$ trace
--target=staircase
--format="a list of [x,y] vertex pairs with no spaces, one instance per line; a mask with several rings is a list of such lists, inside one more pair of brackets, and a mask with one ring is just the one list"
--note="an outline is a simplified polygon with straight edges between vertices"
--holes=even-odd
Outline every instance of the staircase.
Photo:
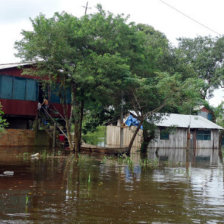
[[[45,131],[52,140],[52,145],[53,147],[60,146],[67,146],[68,144],[68,140],[67,133],[65,127],[65,120],[64,118],[58,111],[55,107],[51,108],[48,112],[43,106],[40,111],[38,113],[39,122],[39,126],[45,130]],[[60,142],[58,138],[55,137],[58,135],[63,135],[65,139],[64,143]],[[51,113],[54,114],[52,113],[59,115],[60,118],[56,118],[51,115]]]

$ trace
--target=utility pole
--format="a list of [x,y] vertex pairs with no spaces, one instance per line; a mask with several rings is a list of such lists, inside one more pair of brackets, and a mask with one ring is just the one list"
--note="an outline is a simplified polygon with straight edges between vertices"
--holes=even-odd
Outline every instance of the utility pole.
[[87,1],[85,6],[81,6],[84,8],[85,8],[85,15],[87,15],[87,10],[90,9],[92,9],[88,7],[88,1]]

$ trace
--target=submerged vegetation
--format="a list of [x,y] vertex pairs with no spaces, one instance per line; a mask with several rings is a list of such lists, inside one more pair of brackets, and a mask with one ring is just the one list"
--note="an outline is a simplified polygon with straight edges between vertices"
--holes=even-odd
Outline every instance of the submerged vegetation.
[[[158,159],[160,158],[150,159],[145,156],[141,158],[140,153],[135,154],[132,156],[121,155],[119,156],[110,156],[104,155],[102,158],[102,155],[95,155],[94,158],[91,155],[87,154],[69,154],[65,155],[63,151],[60,150],[54,151],[49,152],[49,150],[44,150],[39,153],[35,153],[25,152],[17,155],[17,158],[19,158],[25,161],[34,160],[39,160],[56,159],[64,159],[66,162],[66,166],[65,170],[69,170],[70,168],[69,167],[74,165],[71,164],[75,164],[79,167],[87,166],[86,165],[87,162],[89,164],[97,162],[103,164],[107,166],[116,166],[120,167],[127,166],[131,169],[135,167],[136,166],[138,166],[144,169],[148,168],[151,169],[155,169],[161,167],[167,166],[172,167],[182,167],[184,163],[178,162],[165,161]],[[222,153],[224,156],[224,149],[222,149]],[[89,171],[90,172],[91,168]]]
[[50,152],[49,150],[45,149],[40,152],[36,153],[27,152],[19,153],[15,156],[24,160],[40,159],[57,158],[61,158],[62,156],[62,152],[61,150],[53,151]]
[[140,159],[136,161],[133,159],[127,156],[120,156],[116,157],[108,156],[104,156],[102,163],[109,165],[128,166],[129,168],[133,168],[136,165],[138,165],[143,168],[158,168],[160,165],[158,160],[157,159],[153,160],[145,158],[141,159],[140,157]]
[[[25,162],[26,160],[39,159],[43,160],[48,159],[58,159],[62,158],[66,159],[66,164],[68,165],[72,163],[76,163],[78,166],[82,166],[89,162],[93,160],[89,155],[83,154],[77,154],[77,156],[73,154],[71,154],[66,156],[62,155],[62,151],[59,150],[54,152],[48,152],[47,150],[43,150],[42,152],[34,154],[33,153],[25,152],[17,155],[18,158],[22,158]],[[153,160],[146,158],[140,158],[137,161],[130,157],[125,155],[117,156],[106,156],[106,155],[102,158],[100,158],[96,157],[96,160],[103,164],[108,165],[129,166],[130,168],[134,166],[134,165],[138,165],[143,168],[157,168],[162,165],[159,163],[158,159]]]

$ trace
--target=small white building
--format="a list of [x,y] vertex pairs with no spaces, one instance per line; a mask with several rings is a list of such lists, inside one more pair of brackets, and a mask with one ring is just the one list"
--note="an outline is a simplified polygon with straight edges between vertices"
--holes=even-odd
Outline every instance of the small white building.
[[190,148],[197,149],[204,149],[202,148],[211,149],[219,149],[219,131],[223,129],[222,127],[216,124],[201,116],[197,115],[170,114],[168,114],[163,117],[160,121],[155,124],[158,128],[156,131],[156,137],[153,141],[149,143],[149,148],[187,148],[187,137],[188,129],[190,126]]

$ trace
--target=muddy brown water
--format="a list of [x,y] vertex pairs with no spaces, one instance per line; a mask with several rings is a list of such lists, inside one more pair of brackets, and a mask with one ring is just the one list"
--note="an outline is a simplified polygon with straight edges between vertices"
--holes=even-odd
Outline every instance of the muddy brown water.
[[[170,149],[157,151],[150,151],[147,155],[148,161],[155,161],[152,166],[144,166],[139,154],[131,155],[131,162],[127,159],[107,158],[95,155],[82,155],[77,159],[73,159],[69,156],[61,156],[56,152],[53,157],[53,152],[42,149],[16,148],[0,148],[0,223],[61,223],[177,223],[224,223],[224,182],[223,165],[217,150],[205,150],[197,152],[196,156],[187,155],[185,150]],[[37,151],[41,152],[41,157],[32,159],[29,156]],[[4,173],[6,171],[11,171],[11,173]]]

